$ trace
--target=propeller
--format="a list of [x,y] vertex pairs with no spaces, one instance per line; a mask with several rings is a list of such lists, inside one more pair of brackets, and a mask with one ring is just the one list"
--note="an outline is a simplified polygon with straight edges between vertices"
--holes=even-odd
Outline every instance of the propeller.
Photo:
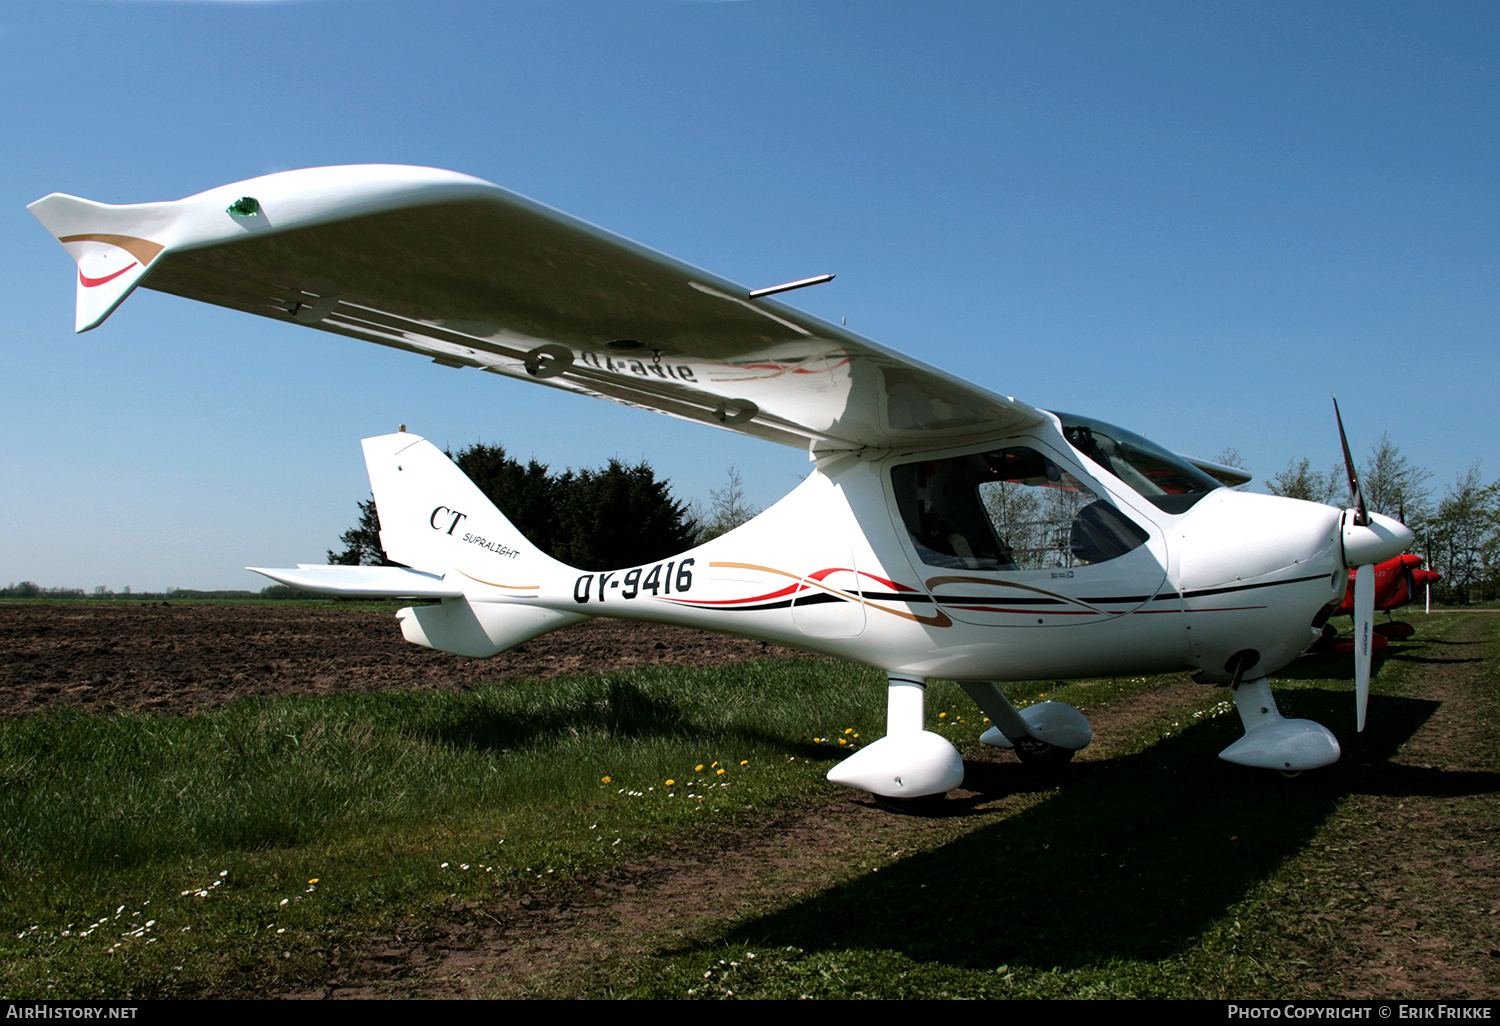
[[1364,563],[1356,570],[1354,611],[1355,621],[1355,675],[1357,732],[1363,732],[1366,720],[1372,663],[1372,640],[1374,608],[1374,565]]
[[1342,532],[1345,567],[1356,567],[1354,591],[1356,716],[1358,732],[1362,732],[1365,726],[1371,672],[1375,587],[1375,564],[1401,554],[1414,539],[1411,531],[1398,520],[1369,512],[1359,482],[1335,395],[1333,400],[1350,492],[1351,509],[1344,514]]
[[1335,394],[1333,400],[1350,493],[1350,499],[1355,514],[1354,523],[1358,526],[1367,527],[1371,521],[1359,483],[1358,476],[1350,451]]

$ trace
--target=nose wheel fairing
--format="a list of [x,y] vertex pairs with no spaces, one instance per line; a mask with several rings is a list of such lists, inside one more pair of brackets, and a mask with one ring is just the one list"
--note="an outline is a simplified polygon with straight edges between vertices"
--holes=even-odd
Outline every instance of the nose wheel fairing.
[[1326,727],[1308,719],[1286,719],[1280,713],[1265,677],[1241,683],[1233,689],[1236,708],[1246,732],[1244,736],[1220,752],[1220,758],[1235,764],[1290,773],[1331,765],[1341,757],[1339,742]]

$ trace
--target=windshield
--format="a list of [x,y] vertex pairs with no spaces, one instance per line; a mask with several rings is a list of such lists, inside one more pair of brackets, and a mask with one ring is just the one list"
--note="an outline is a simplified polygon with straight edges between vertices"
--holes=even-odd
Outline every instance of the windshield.
[[1166,512],[1175,514],[1184,512],[1205,495],[1221,486],[1219,482],[1180,457],[1130,431],[1089,418],[1058,412],[1066,439],[1080,452],[1133,488],[1145,498]]

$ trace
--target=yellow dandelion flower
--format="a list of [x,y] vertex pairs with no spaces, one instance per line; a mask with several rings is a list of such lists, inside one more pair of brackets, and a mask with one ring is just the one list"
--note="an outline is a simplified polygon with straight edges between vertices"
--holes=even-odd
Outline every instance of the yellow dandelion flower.
[[672,779],[667,779],[665,782],[665,786],[674,786],[676,782]]
[[745,766],[748,765],[748,760],[741,760],[740,763],[741,766]]
[[705,767],[701,764],[697,764],[694,769],[695,772],[702,772]]
[[720,768],[716,770],[716,774],[721,775],[725,773],[725,768]]
[[847,728],[844,733],[847,735],[854,733],[852,728]]
[[601,778],[601,782],[607,784],[613,781],[612,780],[611,776],[607,775]]

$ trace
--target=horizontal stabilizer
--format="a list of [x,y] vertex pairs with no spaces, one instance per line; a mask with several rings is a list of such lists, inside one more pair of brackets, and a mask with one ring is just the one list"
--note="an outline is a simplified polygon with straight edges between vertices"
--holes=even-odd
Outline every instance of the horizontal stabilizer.
[[389,566],[300,566],[295,569],[268,569],[252,567],[246,568],[284,584],[311,592],[346,597],[455,598],[463,595],[462,582],[446,582],[444,577],[403,567]]

